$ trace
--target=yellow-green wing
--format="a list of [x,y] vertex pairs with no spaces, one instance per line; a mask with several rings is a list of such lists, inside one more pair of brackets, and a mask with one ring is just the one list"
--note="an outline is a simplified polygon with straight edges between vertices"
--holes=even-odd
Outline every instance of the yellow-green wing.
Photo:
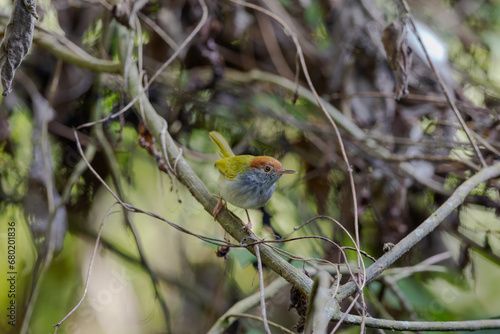
[[239,172],[243,172],[247,170],[250,162],[255,156],[249,155],[238,155],[240,156],[235,156],[221,159],[215,163],[215,167],[228,179],[233,179],[237,176]]

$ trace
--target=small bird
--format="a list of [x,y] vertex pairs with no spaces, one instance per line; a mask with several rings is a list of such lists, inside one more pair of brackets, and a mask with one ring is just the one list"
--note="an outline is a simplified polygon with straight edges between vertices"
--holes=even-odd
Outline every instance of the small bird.
[[263,207],[271,198],[276,188],[276,183],[282,175],[298,173],[293,170],[285,170],[282,165],[277,159],[267,156],[235,155],[225,138],[216,131],[211,131],[209,135],[212,141],[216,144],[219,149],[219,155],[222,159],[215,162],[215,167],[220,171],[219,184],[221,197],[217,205],[214,210],[214,218],[223,206],[222,198],[236,206],[245,209],[248,219],[248,224],[244,226],[251,230],[252,224],[247,209],[257,209]]

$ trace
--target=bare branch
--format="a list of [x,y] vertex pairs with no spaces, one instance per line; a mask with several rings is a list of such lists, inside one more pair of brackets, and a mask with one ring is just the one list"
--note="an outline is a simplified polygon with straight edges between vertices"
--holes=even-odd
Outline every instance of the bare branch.
[[[385,253],[381,258],[367,269],[366,274],[367,283],[371,281],[378,276],[393,263],[417,243],[430,233],[463,202],[469,193],[482,183],[500,176],[500,163],[497,163],[492,166],[483,169],[461,184],[453,193],[443,205],[442,205],[416,229],[409,234],[392,248],[389,252]],[[356,286],[353,282],[349,282],[342,286],[337,297],[338,300],[343,300],[355,292]]]
[[[367,327],[399,331],[470,331],[492,329],[496,329],[500,328],[500,320],[495,319],[489,320],[454,321],[433,322],[403,321],[379,319],[368,317],[364,318],[350,314],[344,317],[344,324],[360,325],[362,321],[365,321]],[[339,315],[344,316],[345,314],[343,313],[336,316],[333,320],[337,320]]]

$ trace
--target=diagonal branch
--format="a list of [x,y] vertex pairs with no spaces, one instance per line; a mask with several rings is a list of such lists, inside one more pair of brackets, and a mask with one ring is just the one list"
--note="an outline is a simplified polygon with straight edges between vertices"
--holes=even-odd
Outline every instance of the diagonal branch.
[[[178,180],[187,187],[193,196],[204,208],[208,213],[212,214],[217,201],[216,197],[210,192],[206,186],[191,168],[181,154],[173,139],[168,132],[163,130],[165,120],[158,114],[146,96],[142,94],[143,90],[139,76],[137,66],[131,66],[129,73],[127,85],[132,98],[138,96],[135,103],[136,108],[140,110],[141,106],[144,113],[144,120],[151,133],[158,142],[164,142],[165,148],[169,161],[172,166],[176,166],[174,172]],[[312,287],[312,280],[308,277],[300,270],[296,268],[277,254],[268,246],[263,244],[259,247],[262,262],[268,267],[305,293],[309,293]],[[236,240],[240,242],[245,238],[248,240],[258,240],[257,236],[245,229],[241,229],[241,222],[236,219],[228,210],[224,209],[217,216],[217,220],[222,227]],[[128,34],[124,27],[119,27],[121,49],[125,49],[127,44]],[[246,249],[254,253],[253,247],[250,246]]]
[[[453,193],[446,202],[442,205],[416,229],[409,234],[366,270],[366,283],[372,281],[416,244],[429,234],[464,201],[468,194],[481,184],[489,180],[500,176],[500,163],[497,163],[492,166],[483,169],[461,184]],[[329,317],[333,319],[340,319],[340,312],[335,312],[335,308],[329,306],[338,304],[353,294],[358,290],[355,282],[350,281],[341,287],[335,299],[330,300],[325,309]],[[500,328],[500,321],[496,320],[493,328]],[[372,327],[368,321],[366,325]],[[379,328],[389,328],[387,327],[376,327]],[[424,330],[421,327],[417,330]]]

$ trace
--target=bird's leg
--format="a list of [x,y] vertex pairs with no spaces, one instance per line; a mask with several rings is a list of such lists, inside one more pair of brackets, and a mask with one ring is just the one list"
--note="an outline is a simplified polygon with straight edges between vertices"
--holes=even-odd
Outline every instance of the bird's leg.
[[[214,220],[215,220],[218,214],[219,214],[223,207],[227,206],[226,201],[221,197],[220,197],[215,207],[214,206],[213,214]],[[248,219],[248,223],[241,228],[251,230],[253,226],[252,222],[251,220],[247,209],[245,209],[246,214]],[[230,214],[241,221],[242,220],[237,217],[236,217],[229,211]]]
[[248,223],[242,227],[242,229],[246,229],[250,231],[252,229],[253,225],[251,220],[247,209],[245,209],[246,214],[248,219]]
[[214,208],[213,213],[214,220],[215,220],[217,216],[222,209],[226,204],[223,202],[225,202],[221,196],[219,199],[219,200]]

